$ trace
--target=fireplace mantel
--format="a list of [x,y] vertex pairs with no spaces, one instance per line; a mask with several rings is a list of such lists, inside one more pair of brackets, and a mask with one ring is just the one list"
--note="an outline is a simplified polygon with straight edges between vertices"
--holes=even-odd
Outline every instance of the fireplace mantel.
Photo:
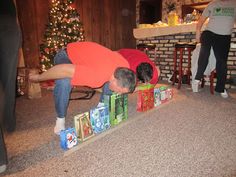
[[148,38],[152,37],[168,35],[176,34],[181,33],[195,32],[196,30],[196,23],[192,23],[188,24],[184,24],[173,26],[154,27],[146,28],[137,28],[133,29],[133,33],[135,38],[138,39]]
[[[133,29],[133,33],[135,38],[138,39],[142,39],[154,37],[169,35],[175,35],[173,34],[183,33],[196,32],[196,22],[192,22],[194,23],[184,24],[182,24],[174,26],[167,26],[157,27],[141,28],[137,28]],[[203,25],[202,30],[204,30],[205,29],[207,22]],[[236,24],[235,23],[234,28],[236,28]]]

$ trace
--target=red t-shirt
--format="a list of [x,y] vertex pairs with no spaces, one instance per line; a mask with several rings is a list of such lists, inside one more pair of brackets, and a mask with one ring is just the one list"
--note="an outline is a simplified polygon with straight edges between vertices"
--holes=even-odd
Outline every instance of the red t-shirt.
[[117,51],[127,60],[130,66],[130,69],[136,73],[136,69],[139,64],[143,62],[150,63],[153,69],[153,76],[150,82],[152,84],[156,84],[158,80],[158,73],[155,65],[148,57],[145,53],[140,51],[141,50],[133,49],[121,49]]
[[88,86],[94,88],[98,88],[102,86],[105,82],[109,81],[109,80],[117,67],[124,67],[129,68],[129,64],[120,54],[116,53],[105,47],[93,42],[75,42],[67,44],[67,52],[72,64],[76,65],[74,76],[72,77],[71,84],[73,85]]

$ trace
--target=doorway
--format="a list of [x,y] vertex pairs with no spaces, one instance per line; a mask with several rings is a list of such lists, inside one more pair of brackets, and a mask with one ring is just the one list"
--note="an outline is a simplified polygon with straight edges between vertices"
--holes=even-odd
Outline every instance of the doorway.
[[162,0],[140,0],[140,9],[139,14],[140,18],[139,21],[140,24],[150,24],[155,23],[162,19]]

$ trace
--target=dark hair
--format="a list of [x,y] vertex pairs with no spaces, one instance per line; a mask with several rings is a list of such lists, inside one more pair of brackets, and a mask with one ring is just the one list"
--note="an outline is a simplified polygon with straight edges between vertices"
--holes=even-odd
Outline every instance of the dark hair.
[[137,68],[136,67],[136,71],[137,79],[143,83],[149,82],[152,79],[153,75],[153,68],[151,64],[145,62],[140,64],[139,64]]
[[131,70],[127,68],[121,67],[119,67],[115,70],[114,75],[114,76],[117,80],[118,85],[124,88],[128,88],[129,91],[127,92],[131,93],[135,90],[136,84],[136,78],[135,73]]

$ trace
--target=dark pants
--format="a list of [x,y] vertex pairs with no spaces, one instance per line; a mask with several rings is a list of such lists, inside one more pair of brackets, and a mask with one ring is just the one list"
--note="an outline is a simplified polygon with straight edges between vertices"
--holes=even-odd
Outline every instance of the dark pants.
[[207,66],[209,58],[211,48],[212,46],[216,59],[216,67],[217,81],[215,89],[216,92],[224,92],[227,74],[227,62],[229,50],[230,49],[231,35],[219,35],[214,33],[210,31],[204,31],[201,36],[201,47],[198,62],[198,68],[197,73],[195,78],[196,80],[200,80],[203,78],[204,72]]
[[2,19],[1,17],[0,22],[1,20],[0,27],[0,81],[2,85],[3,89],[3,92],[5,96],[3,114],[3,122],[5,126],[8,131],[14,131],[15,129],[16,124],[15,113],[15,105],[16,83],[17,68],[18,60],[18,53],[21,42],[21,35],[20,30],[16,22],[14,24],[14,19]]
[[2,100],[0,104],[3,108],[1,113],[2,113],[1,117],[2,119],[0,125],[0,165],[7,163],[6,152],[2,130],[3,125],[9,132],[14,131],[16,126],[15,107],[16,82],[17,67],[18,59],[18,52],[21,42],[21,35],[20,30],[17,24],[15,19],[0,16],[0,73],[0,85],[2,86],[2,90],[1,94],[6,98]]
[[7,153],[5,144],[2,129],[0,126],[0,166],[6,164],[7,164],[8,160],[7,159]]
[[4,98],[4,96],[1,83],[0,84],[0,166],[6,164],[7,164],[7,153],[5,144],[4,139],[4,137],[2,129],[3,112],[3,103],[2,105]]

